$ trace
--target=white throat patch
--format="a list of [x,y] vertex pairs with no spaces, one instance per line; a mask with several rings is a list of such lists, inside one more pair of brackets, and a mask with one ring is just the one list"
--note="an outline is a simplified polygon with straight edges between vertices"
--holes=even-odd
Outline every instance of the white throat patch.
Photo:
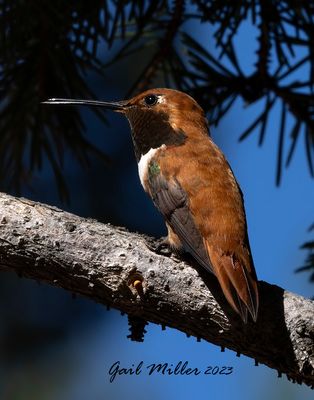
[[142,155],[138,164],[138,168],[140,180],[145,191],[146,189],[145,184],[147,179],[148,169],[149,164],[152,159],[159,151],[165,149],[166,147],[167,146],[163,144],[162,146],[154,149],[152,148],[144,155]]

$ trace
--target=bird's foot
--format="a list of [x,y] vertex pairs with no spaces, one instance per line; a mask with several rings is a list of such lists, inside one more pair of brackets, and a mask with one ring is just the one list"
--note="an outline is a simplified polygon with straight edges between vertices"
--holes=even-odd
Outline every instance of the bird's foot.
[[173,254],[173,251],[167,239],[167,237],[163,237],[159,239],[146,239],[146,246],[153,252],[159,255],[161,255],[169,257]]

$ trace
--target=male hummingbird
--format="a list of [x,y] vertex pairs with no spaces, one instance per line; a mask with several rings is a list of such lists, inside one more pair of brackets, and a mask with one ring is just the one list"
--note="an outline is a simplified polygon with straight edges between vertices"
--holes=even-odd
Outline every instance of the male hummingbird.
[[203,268],[216,276],[226,298],[232,307],[241,317],[243,321],[247,322],[248,311],[255,322],[258,311],[258,286],[256,274],[250,250],[242,193],[230,167],[223,154],[208,135],[208,126],[204,112],[195,100],[183,92],[164,88],[148,90],[126,101],[108,102],[90,100],[50,99],[44,103],[55,104],[78,104],[105,107],[124,114],[129,120],[141,184],[165,219],[168,231],[167,242],[173,249],[188,251]]

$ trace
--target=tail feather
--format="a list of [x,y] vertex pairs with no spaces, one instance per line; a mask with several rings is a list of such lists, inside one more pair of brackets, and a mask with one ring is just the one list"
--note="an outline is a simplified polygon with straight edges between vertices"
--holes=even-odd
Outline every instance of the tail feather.
[[247,322],[247,311],[251,314],[253,320],[256,321],[258,309],[258,291],[256,278],[249,260],[245,260],[239,255],[233,254],[231,255],[209,248],[208,251],[212,266],[226,298],[232,307],[241,317],[244,322]]

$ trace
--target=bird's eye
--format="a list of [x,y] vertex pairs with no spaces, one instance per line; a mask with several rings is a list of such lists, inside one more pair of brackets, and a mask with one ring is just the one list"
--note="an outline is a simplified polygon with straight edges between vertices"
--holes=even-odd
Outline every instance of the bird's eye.
[[145,97],[144,100],[145,105],[149,106],[153,106],[157,103],[158,99],[159,98],[155,95],[149,95]]

